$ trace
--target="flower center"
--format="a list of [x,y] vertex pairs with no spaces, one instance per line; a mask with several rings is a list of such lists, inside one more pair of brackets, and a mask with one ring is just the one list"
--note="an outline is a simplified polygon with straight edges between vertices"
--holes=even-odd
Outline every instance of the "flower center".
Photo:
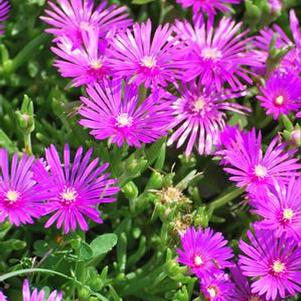
[[16,202],[16,200],[17,202],[20,196],[20,193],[16,191],[12,190],[8,190],[10,191],[7,191],[5,198],[5,200],[11,204]]
[[202,257],[200,255],[196,255],[194,258],[194,262],[195,266],[199,267],[204,264]]
[[260,301],[259,297],[257,296],[251,296],[249,300],[247,301]]
[[275,274],[279,274],[283,272],[285,269],[285,264],[280,261],[281,260],[278,260],[274,261],[274,262],[272,266],[272,269]]
[[100,60],[95,60],[97,61],[92,61],[90,65],[92,69],[97,70],[101,69],[103,65],[103,62]]
[[207,291],[210,297],[213,298],[217,296],[218,292],[218,288],[215,286],[209,286],[207,289]]
[[203,110],[206,104],[205,100],[201,95],[193,104],[193,109],[192,107],[193,112],[198,113]]
[[155,58],[148,56],[146,56],[142,58],[140,64],[145,67],[150,68],[150,69],[156,67],[157,62]]
[[283,210],[283,219],[286,221],[291,221],[294,215],[294,213],[292,209],[288,208],[287,208]]
[[268,173],[266,167],[263,166],[259,164],[255,166],[254,171],[254,172],[257,177],[262,179],[266,177]]
[[211,48],[207,47],[209,48],[204,48],[201,53],[201,56],[205,59],[217,60],[221,58],[222,58],[222,54],[221,51],[216,48]]
[[76,190],[74,188],[70,187],[66,187],[60,194],[61,200],[64,204],[68,205],[75,202],[78,196],[78,194]]
[[281,94],[280,96],[276,97],[275,100],[275,104],[279,106],[283,105],[285,99],[284,98]]
[[91,24],[88,22],[82,21],[79,26],[81,30],[83,30],[87,31],[91,28]]
[[126,113],[122,113],[118,115],[116,119],[116,125],[119,127],[128,127],[132,126],[133,122],[133,117],[130,116]]

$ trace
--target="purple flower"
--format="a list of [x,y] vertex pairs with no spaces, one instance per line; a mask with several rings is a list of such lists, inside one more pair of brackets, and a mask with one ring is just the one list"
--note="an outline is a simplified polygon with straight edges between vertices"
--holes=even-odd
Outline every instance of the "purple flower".
[[227,242],[223,237],[222,233],[216,232],[209,228],[196,230],[196,229],[192,227],[187,229],[183,236],[181,238],[182,249],[178,249],[177,252],[179,256],[178,261],[183,264],[189,267],[191,272],[199,277],[210,276],[214,272],[219,272],[219,270],[232,265],[230,261],[232,259],[233,255],[231,248],[227,247]]
[[261,56],[260,60],[266,62],[268,58],[272,40],[275,39],[274,44],[274,49],[292,48],[282,59],[280,66],[288,70],[293,71],[300,72],[301,64],[301,33],[299,27],[299,22],[293,9],[290,12],[290,27],[293,37],[293,41],[291,41],[283,30],[279,26],[275,24],[272,29],[270,28],[265,28],[260,31],[260,35],[255,38],[254,44],[259,50],[258,54]]
[[233,301],[231,294],[233,293],[234,287],[234,286],[230,279],[228,275],[224,273],[220,273],[218,274],[214,274],[212,278],[212,276],[202,278],[201,283],[201,291],[205,297],[207,301]]
[[46,210],[46,214],[55,213],[48,220],[45,226],[47,228],[56,222],[57,229],[63,227],[64,233],[68,233],[70,230],[75,231],[78,226],[84,231],[88,231],[88,225],[85,218],[86,217],[97,223],[102,222],[98,208],[98,204],[114,202],[115,198],[111,197],[119,191],[115,185],[117,180],[109,178],[110,174],[103,172],[108,168],[108,164],[98,165],[100,159],[96,158],[91,163],[92,149],[89,149],[84,155],[82,147],[78,148],[75,155],[73,163],[70,160],[70,153],[69,146],[65,144],[62,162],[54,145],[51,145],[46,151],[46,158],[48,166],[45,168],[43,164],[39,161],[35,164],[34,169],[36,177],[40,181],[39,185],[50,194],[47,199]]
[[257,96],[260,101],[262,106],[266,109],[267,114],[272,115],[274,119],[278,119],[281,114],[287,115],[292,112],[298,111],[301,107],[301,79],[292,73],[287,73],[278,71],[273,73],[271,77],[267,80],[265,86],[260,88],[261,95]]
[[0,291],[0,301],[7,301],[7,297]]
[[209,16],[211,17],[218,13],[216,11],[220,11],[224,13],[228,12],[231,10],[228,4],[238,4],[242,1],[240,0],[177,0],[177,3],[181,4],[184,8],[191,7],[192,5],[194,13],[204,12],[205,13]]
[[110,74],[110,66],[105,53],[106,49],[99,46],[98,33],[98,29],[92,29],[94,30],[89,30],[83,34],[83,46],[75,49],[72,46],[72,42],[68,37],[64,36],[58,39],[57,46],[50,49],[59,57],[54,64],[59,70],[62,77],[73,78],[72,82],[74,86],[79,86],[89,84],[100,81],[108,75]]
[[274,13],[279,13],[281,11],[283,3],[282,4],[283,0],[268,0],[268,3],[270,7],[271,12]]
[[187,140],[186,152],[185,150],[186,155],[190,155],[195,144],[200,155],[209,154],[213,151],[213,146],[219,143],[219,138],[220,132],[225,128],[226,112],[229,111],[235,112],[243,114],[249,111],[247,108],[235,103],[228,101],[232,98],[237,98],[246,95],[246,92],[236,93],[232,93],[229,91],[221,91],[219,92],[212,88],[208,88],[198,83],[192,82],[183,86],[179,91],[180,96],[173,104],[174,113],[175,119],[172,125],[172,127],[177,129],[175,131],[168,141],[168,146],[178,140],[177,147],[182,146]]
[[179,67],[174,61],[174,57],[177,52],[177,49],[175,41],[172,37],[172,29],[169,24],[161,25],[158,26],[152,39],[152,25],[150,19],[146,22],[141,24],[137,23],[134,24],[132,30],[128,29],[124,32],[120,32],[116,37],[112,39],[108,53],[113,69],[115,75],[127,78],[132,83],[136,83],[138,85],[143,83],[146,87],[159,85],[166,86],[168,82],[173,82]]
[[256,294],[251,293],[251,288],[247,278],[243,275],[241,269],[238,267],[240,266],[230,267],[231,277],[232,280],[235,285],[235,287],[230,294],[231,296],[231,300],[240,301],[265,301],[265,299]]
[[282,236],[278,238],[274,235],[272,231],[264,231],[256,229],[254,235],[248,230],[247,235],[251,243],[249,244],[241,240],[239,246],[244,255],[239,255],[239,263],[244,275],[252,278],[253,282],[251,286],[252,293],[264,296],[268,300],[275,300],[280,297],[282,299],[296,294],[301,291],[301,249],[295,241]]
[[1,22],[5,21],[8,17],[8,15],[10,8],[9,2],[6,0],[0,0],[0,32],[0,36],[3,35],[4,31],[4,26]]
[[[44,290],[38,291],[36,288],[31,294],[29,286],[29,281],[27,280],[25,280],[23,284],[23,301],[44,301],[45,299],[45,294]],[[62,299],[62,293],[58,293],[57,291],[53,291],[49,296],[46,301],[61,301]]]
[[166,92],[160,90],[154,92],[147,98],[141,102],[138,89],[135,85],[126,85],[123,91],[121,79],[113,81],[105,81],[100,85],[90,86],[86,89],[90,98],[84,97],[80,98],[83,104],[79,112],[83,118],[79,121],[81,125],[91,129],[91,134],[97,139],[101,140],[109,138],[111,142],[120,146],[125,143],[131,146],[141,147],[142,143],[150,143],[167,134],[169,128],[172,120],[172,113],[170,97]]
[[301,240],[301,178],[297,179],[291,178],[287,185],[279,184],[275,182],[273,187],[268,190],[266,194],[254,196],[252,203],[255,207],[254,212],[264,219],[256,224],[257,226],[264,229],[274,230],[277,236],[280,236],[284,234],[299,241]]
[[[301,164],[298,163],[298,159],[292,157],[296,150],[286,150],[286,144],[278,142],[279,138],[275,137],[264,153],[262,149],[262,140],[260,131],[257,136],[255,129],[249,132],[241,132],[237,128],[235,132],[226,130],[222,135],[221,141],[227,141],[223,149],[216,153],[222,157],[221,165],[225,165],[224,170],[231,175],[230,180],[236,182],[238,187],[246,187],[247,191],[257,193],[266,189],[269,185],[273,185],[275,180],[282,182],[287,182],[291,176],[297,176],[301,173],[297,172],[301,168]],[[229,132],[231,137],[223,137],[224,135],[228,135]]]
[[247,38],[248,31],[239,32],[242,26],[242,22],[237,24],[229,18],[223,17],[215,29],[212,21],[205,22],[201,15],[195,21],[194,27],[186,21],[176,21],[175,29],[178,38],[184,46],[177,59],[185,65],[187,70],[183,76],[183,80],[189,81],[199,76],[202,84],[208,86],[214,86],[220,91],[224,84],[228,84],[233,90],[244,90],[245,88],[242,82],[251,84],[252,80],[250,76],[252,73],[247,67],[254,66],[260,67],[262,64],[256,60],[253,53],[247,48],[251,38]]
[[52,1],[48,1],[49,9],[45,9],[46,16],[40,18],[53,27],[45,31],[55,35],[56,37],[60,37],[64,36],[68,38],[71,43],[72,47],[76,48],[80,46],[84,43],[84,39],[83,35],[89,30],[98,28],[99,37],[102,39],[106,39],[109,32],[114,30],[128,27],[132,22],[132,21],[128,19],[128,15],[126,12],[127,8],[124,6],[118,8],[116,5],[112,5],[107,8],[107,1],[103,1],[94,9],[94,0],[57,0],[57,5]]
[[44,208],[42,200],[44,200],[46,194],[36,185],[31,168],[34,161],[34,156],[27,157],[24,153],[19,161],[17,152],[12,156],[11,166],[9,169],[9,163],[8,152],[4,149],[0,149],[0,169],[1,173],[0,178],[0,223],[8,218],[9,222],[19,227],[22,224],[33,223],[33,218],[38,218],[42,216],[44,212]]

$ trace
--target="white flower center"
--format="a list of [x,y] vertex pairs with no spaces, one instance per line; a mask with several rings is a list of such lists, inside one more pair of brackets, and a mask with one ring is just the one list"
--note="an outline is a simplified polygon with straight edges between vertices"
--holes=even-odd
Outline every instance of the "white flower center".
[[216,48],[210,48],[209,47],[202,49],[201,54],[201,55],[204,59],[208,59],[217,60],[221,58],[222,58],[222,54],[221,51]]
[[285,264],[280,261],[281,260],[277,260],[273,262],[272,268],[273,272],[277,274],[282,273],[285,269]]
[[70,187],[66,187],[60,194],[60,196],[62,200],[62,202],[66,204],[70,204],[75,202],[78,196],[78,194],[76,190],[74,188]]
[[16,202],[16,200],[17,202],[20,196],[20,193],[16,191],[12,190],[8,190],[10,191],[7,191],[5,198],[5,200],[11,204]]
[[103,65],[103,62],[100,60],[94,60],[96,61],[92,61],[90,65],[92,69],[97,70],[101,69]]
[[198,267],[199,267],[204,263],[202,257],[200,255],[196,255],[194,258],[194,264]]
[[148,68],[152,68],[156,66],[157,62],[156,59],[150,56],[146,56],[142,58],[140,62],[141,65]]
[[268,173],[267,169],[265,169],[267,168],[259,164],[255,166],[254,171],[254,172],[257,177],[262,179],[266,177]]
[[197,113],[198,113],[203,110],[206,104],[205,100],[201,95],[193,104],[193,111]]
[[275,104],[279,106],[281,106],[284,102],[285,99],[284,98],[281,94],[280,96],[276,97],[275,100]]
[[283,210],[283,219],[287,221],[291,221],[294,215],[294,213],[292,209],[288,208],[287,208]]
[[118,115],[116,119],[116,125],[119,127],[130,127],[133,123],[133,117],[129,116],[127,113],[122,113]]
[[218,292],[218,291],[217,287],[213,286],[211,286],[207,288],[207,292],[208,292],[210,297],[213,298],[217,296]]

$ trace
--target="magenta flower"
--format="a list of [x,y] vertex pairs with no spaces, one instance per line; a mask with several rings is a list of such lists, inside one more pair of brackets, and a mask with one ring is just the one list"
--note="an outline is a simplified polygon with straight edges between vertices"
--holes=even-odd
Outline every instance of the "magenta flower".
[[277,49],[292,48],[284,57],[281,62],[280,67],[287,69],[291,71],[293,70],[299,72],[301,67],[301,33],[299,27],[299,22],[293,9],[290,12],[290,27],[293,37],[293,41],[291,41],[286,34],[278,25],[274,24],[272,28],[265,28],[260,31],[260,35],[256,37],[254,41],[254,45],[259,49],[260,56],[261,56],[260,60],[266,62],[268,57],[271,44],[273,37],[275,38],[275,43],[274,47]]
[[7,297],[0,291],[0,301],[7,301]]
[[255,196],[255,199],[251,201],[255,208],[253,213],[255,213],[263,218],[263,220],[255,224],[262,229],[274,230],[278,237],[284,234],[288,237],[294,238],[296,240],[301,241],[301,178],[297,179],[291,178],[287,185],[282,185],[275,182],[273,187],[268,190],[266,194]]
[[231,297],[232,292],[233,294],[234,286],[233,284],[226,273],[219,273],[219,274],[215,274],[212,276],[202,278],[201,283],[201,291],[205,297],[207,301],[234,301]]
[[0,0],[0,32],[0,36],[3,35],[4,31],[4,26],[1,22],[5,21],[8,17],[8,15],[10,8],[9,2],[6,0]]
[[65,234],[71,231],[75,231],[78,226],[84,231],[88,231],[88,225],[85,218],[86,217],[97,223],[103,223],[98,209],[98,205],[115,201],[114,195],[120,190],[115,185],[117,180],[109,178],[110,174],[103,172],[108,168],[108,164],[98,165],[99,159],[97,158],[90,162],[92,154],[92,149],[89,149],[85,155],[82,147],[78,148],[75,155],[73,163],[70,160],[70,153],[69,146],[65,144],[64,151],[63,162],[61,161],[58,152],[53,144],[46,151],[46,158],[48,166],[45,168],[43,164],[39,161],[35,164],[34,169],[36,177],[40,181],[39,185],[51,195],[47,199],[46,210],[46,214],[55,213],[48,220],[45,226],[47,228],[56,222],[57,229],[63,227]]
[[90,30],[83,34],[83,47],[72,49],[72,41],[68,38],[64,36],[59,39],[56,47],[52,47],[51,50],[60,58],[56,60],[54,65],[58,68],[62,77],[73,78],[72,83],[75,86],[79,86],[94,83],[100,81],[108,75],[110,74],[110,66],[105,53],[105,49],[103,49],[99,46],[98,33],[98,29]]
[[283,0],[268,0],[268,3],[270,7],[271,12],[273,13],[277,13],[281,11],[283,3],[282,4]]
[[[258,192],[266,189],[269,185],[273,185],[275,180],[282,182],[287,182],[291,176],[297,176],[301,173],[297,170],[301,169],[301,164],[298,163],[298,159],[293,157],[295,150],[286,150],[286,144],[278,142],[279,138],[275,137],[264,153],[262,149],[262,140],[260,131],[257,136],[255,129],[249,132],[242,132],[236,129],[235,133],[231,131],[226,130],[222,135],[221,141],[227,141],[223,149],[216,153],[222,157],[221,165],[225,165],[224,170],[231,175],[230,180],[236,182],[238,187],[246,187],[247,191],[258,193]],[[224,135],[228,135],[229,132],[231,137],[223,137]]]
[[218,11],[225,13],[230,11],[230,7],[227,5],[232,4],[238,4],[242,1],[240,0],[177,0],[177,3],[181,4],[184,8],[191,7],[192,5],[194,13],[204,12],[205,13],[210,17],[214,16],[217,12]]
[[18,226],[29,223],[32,224],[34,218],[38,218],[42,216],[44,212],[43,200],[47,194],[37,186],[32,173],[31,168],[34,161],[34,157],[27,157],[24,153],[19,161],[17,152],[12,156],[11,167],[9,169],[9,163],[8,152],[4,149],[0,149],[0,169],[1,173],[0,178],[0,223],[7,219],[8,219],[11,224]]
[[249,109],[238,104],[228,101],[233,98],[236,98],[247,95],[245,92],[237,93],[232,93],[229,91],[221,91],[219,92],[214,89],[205,87],[198,83],[192,82],[183,86],[180,90],[181,97],[174,101],[173,106],[175,119],[171,126],[176,129],[168,141],[168,146],[178,140],[177,147],[182,146],[187,140],[185,155],[190,155],[195,144],[200,155],[209,154],[212,152],[214,145],[218,144],[220,133],[225,127],[226,113],[228,111],[236,112],[243,114],[249,111]]
[[38,291],[36,288],[31,294],[29,286],[29,281],[27,280],[25,280],[23,284],[23,301],[45,301],[43,300],[50,301],[61,301],[62,299],[62,293],[58,293],[57,291],[53,291],[46,300],[45,297],[45,292],[44,290]]
[[268,115],[272,115],[274,119],[278,119],[281,114],[288,115],[289,113],[298,111],[301,107],[301,79],[294,74],[278,71],[273,73],[271,77],[267,80],[265,86],[260,88],[261,95],[257,96],[260,101],[262,106],[265,108]]
[[189,267],[191,272],[199,277],[210,276],[214,272],[219,272],[219,270],[232,265],[230,261],[232,259],[233,255],[231,248],[227,247],[227,242],[223,237],[222,233],[216,232],[209,228],[196,230],[196,229],[192,227],[187,229],[185,233],[181,238],[182,249],[178,249],[177,252],[179,256],[178,261],[179,262]]
[[231,300],[240,301],[265,301],[265,299],[256,294],[251,293],[251,288],[247,278],[243,275],[241,269],[237,266],[230,268],[231,275],[231,279],[235,285],[234,291],[233,289],[231,293],[230,292]]
[[272,231],[264,231],[256,229],[254,234],[248,231],[247,235],[251,244],[249,244],[241,240],[239,246],[244,255],[239,255],[239,263],[244,275],[252,278],[253,282],[251,285],[252,293],[264,296],[268,300],[275,300],[278,298],[282,299],[291,296],[293,296],[301,291],[301,249],[295,241],[282,236],[278,238],[274,235]]
[[254,55],[248,48],[248,44],[251,40],[246,37],[248,31],[239,32],[242,26],[242,22],[237,24],[229,18],[223,17],[215,29],[212,21],[205,22],[201,15],[195,21],[194,27],[186,21],[176,21],[175,29],[178,38],[184,46],[178,57],[179,63],[185,66],[187,70],[182,80],[189,81],[199,76],[202,84],[206,86],[215,86],[217,90],[221,90],[224,84],[228,84],[233,90],[245,90],[243,82],[251,84],[252,80],[250,76],[252,74],[248,67],[253,66],[261,67],[262,63],[255,59]]
[[135,23],[132,30],[128,29],[124,32],[120,32],[116,37],[112,39],[108,53],[114,72],[117,76],[121,76],[138,85],[143,83],[146,87],[159,85],[166,86],[168,82],[174,82],[179,66],[174,61],[174,57],[177,52],[176,42],[172,36],[172,28],[167,24],[158,26],[152,39],[152,25],[150,19],[146,22],[141,24]]
[[80,98],[83,104],[79,112],[83,118],[79,121],[81,125],[91,129],[91,133],[96,139],[101,140],[109,138],[111,143],[117,144],[119,147],[126,142],[129,146],[141,147],[142,143],[150,143],[167,134],[169,128],[172,120],[172,113],[170,95],[163,91],[155,91],[141,103],[139,97],[139,92],[136,86],[126,84],[123,92],[122,81],[118,80],[114,81],[105,81],[100,85],[90,86],[86,89],[90,98],[84,97]]
[[76,48],[80,46],[84,43],[84,36],[89,30],[98,28],[99,37],[102,39],[106,39],[110,31],[126,28],[133,22],[128,19],[127,8],[124,6],[118,8],[116,5],[112,5],[107,8],[107,1],[102,1],[96,8],[93,0],[58,0],[57,4],[50,0],[48,1],[49,9],[45,9],[46,16],[41,17],[41,19],[52,27],[45,31],[52,34],[59,38],[63,36],[69,38],[67,39],[71,42],[72,48]]

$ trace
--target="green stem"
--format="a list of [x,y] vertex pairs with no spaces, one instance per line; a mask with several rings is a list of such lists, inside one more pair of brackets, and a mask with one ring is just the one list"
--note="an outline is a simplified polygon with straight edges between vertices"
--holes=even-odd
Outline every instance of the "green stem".
[[32,155],[33,154],[32,150],[31,137],[31,133],[29,132],[25,132],[24,135],[24,143],[25,151],[28,155]]
[[222,207],[231,201],[239,196],[244,192],[244,188],[233,188],[232,190],[225,195],[216,199],[209,204],[209,211],[213,212],[215,210],[218,208]]

